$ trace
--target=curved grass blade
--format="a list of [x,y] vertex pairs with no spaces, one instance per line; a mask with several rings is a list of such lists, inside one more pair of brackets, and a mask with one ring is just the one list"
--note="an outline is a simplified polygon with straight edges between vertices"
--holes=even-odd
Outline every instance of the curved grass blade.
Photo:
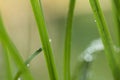
[[0,17],[0,39],[3,44],[4,42],[4,46],[7,48],[8,48],[8,52],[9,52],[11,56],[19,70],[23,71],[24,72],[22,76],[25,80],[33,80],[32,76],[27,68],[24,63],[20,55],[19,54],[19,53],[12,41],[10,39],[5,29],[4,30],[4,25],[2,21],[1,14]]
[[120,73],[120,69],[115,59],[114,52],[115,54],[112,41],[110,34],[108,30],[108,28],[103,15],[102,11],[100,7],[100,5],[98,1],[99,0],[89,0],[91,5],[91,7],[92,9],[97,23],[99,32],[105,49],[105,52],[108,62],[113,74],[115,80],[120,80],[120,76],[119,78]]
[[49,75],[51,80],[58,80],[58,77],[55,64],[53,55],[51,47],[49,40],[48,33],[47,32],[45,23],[42,9],[41,2],[42,1],[36,0],[30,0],[31,2],[32,7],[36,21],[38,28],[38,29],[40,36],[42,44],[42,46],[45,57],[48,69]]
[[34,58],[41,52],[42,52],[42,48],[39,49],[32,54],[25,62],[25,65],[29,64],[32,60]]
[[[41,52],[42,52],[42,48],[39,49],[32,54],[25,62],[26,67],[33,59],[34,58]],[[18,79],[22,73],[23,72],[19,70],[16,74],[16,75],[14,79],[14,80],[18,80]]]
[[75,5],[76,0],[70,0],[69,8],[67,20],[66,31],[65,41],[64,50],[64,80],[70,80],[70,57],[71,53],[70,55],[71,51],[71,41],[72,31],[73,17],[74,13]]
[[12,74],[11,70],[10,65],[8,54],[8,50],[7,49],[4,45],[4,43],[1,45],[2,47],[3,52],[2,50],[3,56],[3,58],[5,62],[6,75],[6,79],[4,80],[13,80]]

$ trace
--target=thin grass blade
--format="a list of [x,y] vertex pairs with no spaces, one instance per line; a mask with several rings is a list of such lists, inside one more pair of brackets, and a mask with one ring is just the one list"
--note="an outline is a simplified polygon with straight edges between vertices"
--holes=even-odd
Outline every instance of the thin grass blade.
[[74,14],[75,4],[76,0],[70,0],[69,8],[67,20],[66,29],[65,43],[64,48],[64,80],[70,80],[71,76],[70,78],[70,62],[71,48],[71,41],[72,33],[73,19]]

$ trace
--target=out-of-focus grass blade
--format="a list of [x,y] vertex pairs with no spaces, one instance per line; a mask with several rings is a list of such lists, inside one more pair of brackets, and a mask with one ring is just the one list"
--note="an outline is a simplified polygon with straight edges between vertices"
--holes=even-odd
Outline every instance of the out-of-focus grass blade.
[[72,77],[72,80],[79,80],[77,79],[82,80],[88,80],[88,77],[87,77],[90,66],[92,63],[93,62],[80,61],[82,62],[78,62],[75,68],[75,70]]
[[8,54],[8,50],[7,49],[4,45],[4,43],[2,44],[0,44],[1,47],[2,45],[2,50],[3,58],[5,62],[5,69],[6,75],[5,80],[13,80],[12,74],[11,70],[10,65]]
[[116,31],[115,31],[117,34],[117,47],[119,47],[120,49],[120,0],[112,0],[113,11],[114,15],[115,24],[116,28],[115,26],[116,30],[115,28]]
[[117,40],[116,39],[115,46],[115,52],[117,53],[116,56],[115,56],[119,64],[120,65],[119,61],[120,63],[120,57],[117,55],[120,54],[120,0],[111,0],[112,4],[113,11],[114,21],[115,27],[115,31],[113,31],[117,34],[115,36]]
[[49,75],[51,80],[58,80],[58,77],[55,64],[53,55],[51,47],[49,40],[48,34],[46,28],[44,18],[42,9],[41,4],[41,0],[30,0],[31,2],[32,7],[36,21],[38,28],[38,29],[40,36],[42,44],[42,46],[45,57],[48,69]]
[[91,5],[91,7],[92,9],[97,23],[99,32],[105,49],[105,52],[108,62],[113,74],[115,80],[120,80],[120,76],[119,78],[120,74],[120,69],[115,59],[114,53],[115,54],[112,41],[110,34],[108,30],[108,28],[103,15],[102,11],[100,7],[100,5],[98,1],[99,0],[89,0]]
[[5,30],[1,15],[0,16],[0,39],[3,44],[4,42],[4,45],[7,49],[8,47],[8,50],[10,54],[10,55],[14,61],[19,70],[23,71],[23,75],[22,75],[25,80],[33,80],[32,76],[31,76],[30,72],[25,65],[18,51],[13,43],[10,39],[8,35],[7,34],[6,30]]
[[71,53],[70,55],[71,51],[71,42],[72,32],[72,28],[73,24],[72,26],[73,22],[73,17],[74,13],[75,5],[76,0],[70,0],[69,8],[67,20],[66,29],[66,33],[65,40],[64,49],[65,47],[64,52],[64,74],[63,74],[64,76],[64,80],[70,80],[71,76],[70,78],[71,75],[70,74],[70,57]]

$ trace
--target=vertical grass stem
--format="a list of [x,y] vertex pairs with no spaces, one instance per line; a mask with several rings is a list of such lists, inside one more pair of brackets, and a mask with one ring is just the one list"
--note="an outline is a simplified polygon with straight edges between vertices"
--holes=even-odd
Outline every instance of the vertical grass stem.
[[45,57],[48,69],[49,75],[51,80],[58,80],[58,77],[56,68],[53,55],[51,47],[49,40],[49,39],[46,27],[44,18],[43,13],[42,7],[41,4],[41,0],[30,0],[31,2],[32,7],[36,21],[38,29],[42,44],[42,46]]
[[71,53],[70,55],[71,51],[71,41],[72,31],[73,21],[73,17],[74,13],[75,5],[76,0],[70,0],[69,8],[67,20],[66,29],[65,43],[64,48],[64,80],[70,80],[70,57]]

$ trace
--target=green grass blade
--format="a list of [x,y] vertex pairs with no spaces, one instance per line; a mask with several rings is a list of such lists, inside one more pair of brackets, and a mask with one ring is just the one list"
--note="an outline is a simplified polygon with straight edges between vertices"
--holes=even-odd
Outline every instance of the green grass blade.
[[71,43],[72,29],[73,19],[75,4],[76,0],[70,0],[69,8],[67,21],[66,30],[65,42],[64,49],[65,47],[64,54],[64,80],[70,80],[70,57],[71,53],[70,55],[71,51]]
[[47,32],[45,23],[42,9],[41,5],[41,1],[37,0],[30,0],[31,2],[31,3],[33,10],[36,21],[38,28],[41,40],[42,44],[42,46],[45,57],[48,69],[49,75],[51,80],[58,80],[58,77],[55,64],[53,55],[51,47],[49,40],[48,33]]
[[[42,52],[42,48],[39,49],[32,54],[25,62],[25,65],[31,64],[30,63],[33,59],[34,58],[41,52]],[[19,70],[16,74],[14,80],[18,80],[18,79],[22,73],[23,72]]]
[[120,47],[120,0],[112,0],[113,11],[114,15],[114,19],[116,28],[117,38],[117,46]]
[[108,28],[103,15],[102,11],[100,7],[100,5],[98,1],[99,0],[89,0],[94,14],[98,27],[99,32],[103,43],[104,45],[106,56],[110,67],[112,71],[113,75],[115,79],[116,80],[120,80],[120,76],[119,78],[120,72],[120,68],[119,68],[114,56],[114,53],[116,52],[114,52],[112,40],[110,34],[108,30]]
[[6,68],[6,80],[13,80],[12,74],[11,70],[10,65],[8,54],[8,50],[7,49],[4,45],[3,43],[2,45],[2,49],[3,51],[2,52],[5,63],[5,68],[6,66],[5,70]]
[[24,72],[23,75],[22,75],[25,80],[33,80],[33,79],[29,71],[25,65],[20,55],[19,54],[19,53],[12,41],[10,39],[8,35],[7,34],[6,30],[4,28],[4,24],[3,24],[1,16],[0,17],[0,39],[3,44],[4,42],[5,47],[7,47],[10,54],[10,55],[14,61],[19,70],[23,71]]

